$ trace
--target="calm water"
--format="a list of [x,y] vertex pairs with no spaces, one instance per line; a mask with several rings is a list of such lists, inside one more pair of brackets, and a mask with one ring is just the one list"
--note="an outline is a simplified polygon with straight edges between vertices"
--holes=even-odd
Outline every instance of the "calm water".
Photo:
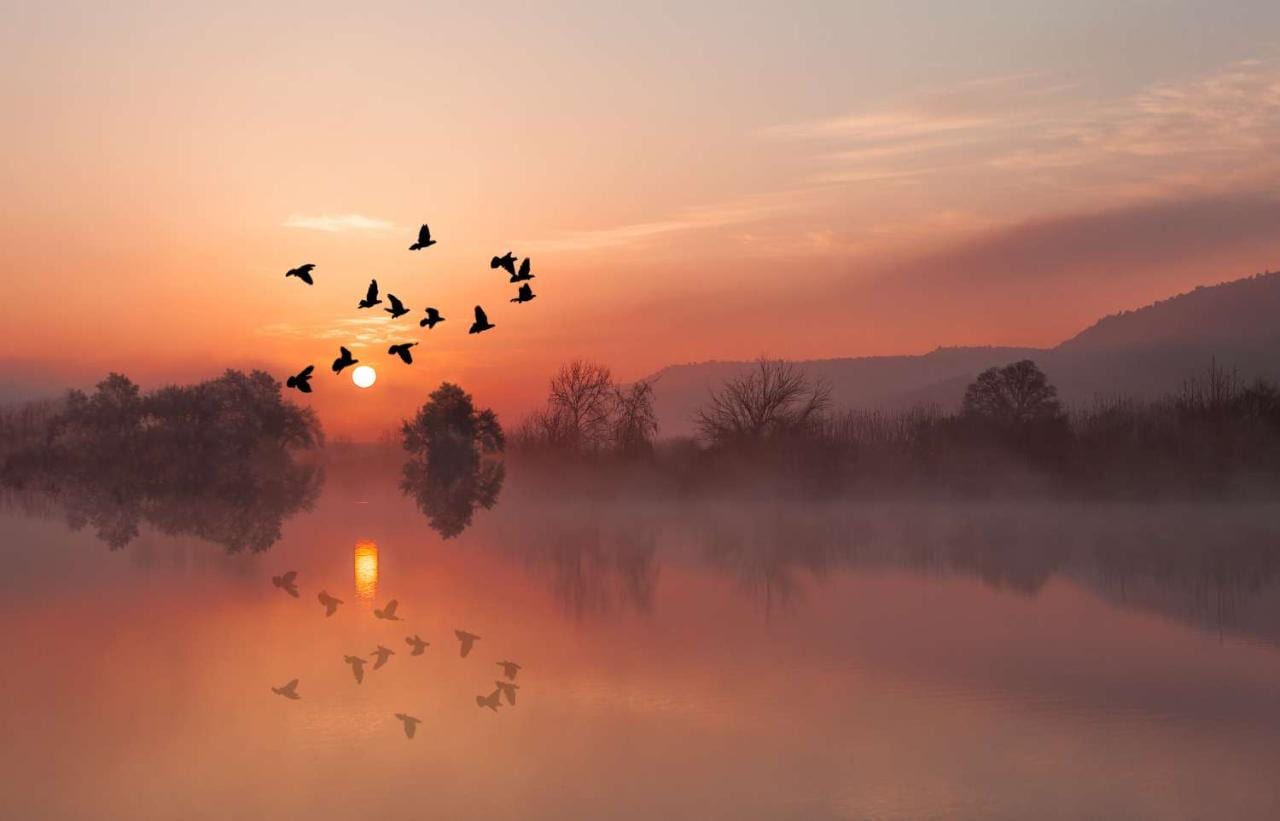
[[[234,553],[182,531],[181,511],[159,512],[119,551],[97,538],[101,514],[11,497],[0,513],[4,573],[0,577],[0,786],[6,818],[1162,818],[1276,818],[1280,811],[1280,507],[993,506],[611,503],[530,498],[513,475],[500,503],[454,540],[442,540],[388,475],[331,472],[313,508],[285,520],[279,541],[267,551]],[[493,688],[501,658],[523,663],[517,705],[492,713],[474,702]],[[358,686],[342,658],[382,643],[398,654]],[[271,586],[270,576],[296,568],[299,599]],[[322,587],[347,602],[328,620],[314,597]],[[455,627],[483,636],[468,659],[459,658]],[[371,609],[398,598],[403,623],[376,621]],[[297,676],[301,701],[286,701],[269,690]],[[422,718],[416,739],[406,740],[395,711]],[[433,644],[412,658],[403,638],[416,631]]]

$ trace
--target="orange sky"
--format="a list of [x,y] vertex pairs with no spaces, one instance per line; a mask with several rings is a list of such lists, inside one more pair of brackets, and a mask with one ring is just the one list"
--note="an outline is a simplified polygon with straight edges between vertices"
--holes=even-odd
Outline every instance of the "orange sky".
[[[4,354],[0,354],[0,397],[30,395],[37,384],[87,383],[113,368],[149,384],[214,374],[223,367],[265,366],[281,377],[311,362],[325,369],[343,340],[380,371],[379,385],[365,393],[323,372],[313,402],[330,433],[368,439],[391,427],[444,378],[462,382],[481,402],[513,415],[532,406],[554,365],[574,355],[599,359],[630,380],[673,362],[773,355],[799,357],[923,352],[942,344],[1053,344],[1110,311],[1275,266],[1280,256],[1280,206],[1272,193],[1280,176],[1280,10],[1272,3],[1180,3],[1115,10],[1107,4],[994,3],[980,14],[944,4],[862,3],[788,9],[735,5],[620,10],[572,5],[480,15],[407,3],[364,9],[320,3],[195,11],[140,4],[14,10],[0,37],[0,91],[10,116],[0,137]],[[353,309],[371,275],[415,310],[436,304],[449,320],[430,334]],[[509,249],[534,258],[536,302],[511,306],[513,288],[488,267],[489,256]],[[390,339],[422,340],[412,369],[385,357]],[[485,304],[498,328],[479,337],[465,334],[472,304]],[[441,243],[416,255],[405,250],[424,219]],[[300,262],[317,263],[315,288],[281,277]]]

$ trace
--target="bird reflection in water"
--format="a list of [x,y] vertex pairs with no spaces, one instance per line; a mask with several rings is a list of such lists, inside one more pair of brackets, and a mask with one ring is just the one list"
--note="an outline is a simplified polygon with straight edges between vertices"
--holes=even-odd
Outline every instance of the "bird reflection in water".
[[360,541],[355,545],[353,558],[354,562],[354,581],[357,594],[361,599],[372,600],[376,595],[379,576],[378,549],[376,543],[369,541]]

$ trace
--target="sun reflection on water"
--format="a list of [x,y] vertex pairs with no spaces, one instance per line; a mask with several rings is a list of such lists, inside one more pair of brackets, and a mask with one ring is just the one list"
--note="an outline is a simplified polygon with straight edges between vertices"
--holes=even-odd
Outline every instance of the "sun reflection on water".
[[375,542],[369,541],[359,541],[354,547],[354,578],[355,586],[358,596],[363,599],[372,599],[376,596],[379,572],[378,561],[378,548]]

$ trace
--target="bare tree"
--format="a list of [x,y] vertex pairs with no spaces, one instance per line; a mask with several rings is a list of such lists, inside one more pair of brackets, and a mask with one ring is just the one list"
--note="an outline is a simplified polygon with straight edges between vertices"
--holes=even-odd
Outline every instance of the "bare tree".
[[616,395],[609,368],[601,364],[580,360],[574,360],[562,366],[551,379],[548,413],[549,418],[543,421],[552,442],[571,451],[584,452],[596,452],[608,446],[611,435],[611,413]]
[[614,387],[613,437],[615,451],[625,455],[643,455],[651,452],[658,427],[658,423],[653,404],[653,385],[647,381],[639,381],[626,388]]
[[706,406],[698,411],[695,422],[701,437],[713,446],[754,446],[785,436],[815,430],[830,403],[830,388],[822,381],[810,381],[802,370],[792,363],[761,357],[750,371],[730,379],[717,391],[712,393]]

